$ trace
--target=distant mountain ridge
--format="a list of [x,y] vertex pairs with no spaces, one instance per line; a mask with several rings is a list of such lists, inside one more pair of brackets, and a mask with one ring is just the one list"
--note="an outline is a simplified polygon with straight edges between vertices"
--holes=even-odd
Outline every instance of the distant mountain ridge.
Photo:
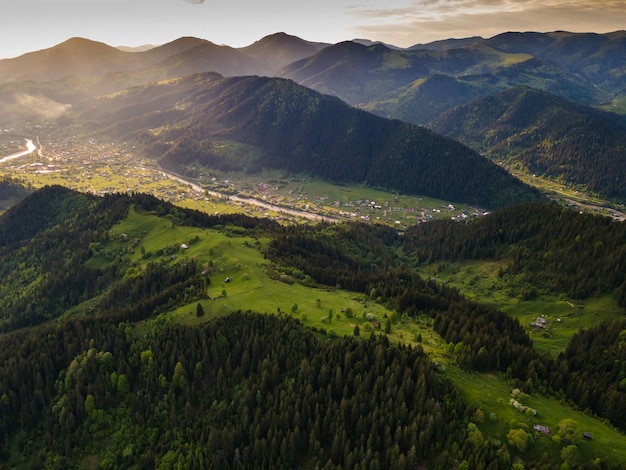
[[[347,42],[330,46],[310,57],[291,64],[281,70],[279,75],[324,93],[334,94],[352,105],[364,105],[376,113],[381,102],[387,102],[382,107],[387,117],[400,117],[414,123],[421,123],[418,110],[415,116],[397,111],[396,107],[389,104],[395,102],[398,108],[402,106],[400,97],[411,84],[435,75],[446,75],[467,86],[482,89],[482,96],[503,91],[519,83],[544,89],[576,101],[588,103],[599,101],[601,94],[589,80],[548,61],[523,52],[510,53],[501,51],[480,42],[452,49],[434,50],[394,50],[379,44],[368,46]],[[421,101],[436,103],[436,98],[424,93]],[[459,105],[468,100],[462,99]]]
[[238,48],[216,44],[203,39],[192,37],[182,37],[163,45],[137,50],[111,47],[103,43],[83,38],[72,38],[50,48],[25,54],[15,58],[0,60],[0,83],[25,80],[48,82],[62,79],[68,76],[75,76],[79,78],[88,78],[111,74],[144,72],[148,79],[160,77],[153,69],[161,69],[161,76],[173,77],[189,73],[214,72],[227,76],[259,74],[269,75],[287,64],[312,54],[330,44],[311,42],[280,32],[266,37],[246,47]]
[[309,42],[295,36],[280,32],[265,37],[246,47],[238,48],[239,51],[257,60],[263,64],[265,74],[271,74],[288,64],[309,56],[330,45],[327,43]]
[[[455,100],[446,100],[450,106],[464,104],[478,97],[501,92],[515,85],[527,85],[585,104],[597,104],[626,94],[623,78],[626,74],[626,31],[606,34],[554,33],[506,33],[487,39],[476,37],[445,40],[403,49],[363,39],[332,44],[311,42],[283,33],[273,34],[242,48],[217,45],[203,39],[186,37],[144,51],[126,52],[88,39],[74,38],[53,47],[11,59],[0,60],[0,83],[23,81],[54,83],[72,77],[81,81],[81,92],[92,96],[120,90],[129,86],[196,73],[214,72],[224,76],[264,75],[288,78],[320,92],[334,95],[353,105],[363,106],[386,117],[398,118],[422,125],[435,116],[417,109],[412,114],[405,104],[407,100],[443,110],[437,94],[430,95],[428,88],[415,86],[435,75],[444,75],[458,82]],[[469,94],[457,93],[462,88],[473,90]]]

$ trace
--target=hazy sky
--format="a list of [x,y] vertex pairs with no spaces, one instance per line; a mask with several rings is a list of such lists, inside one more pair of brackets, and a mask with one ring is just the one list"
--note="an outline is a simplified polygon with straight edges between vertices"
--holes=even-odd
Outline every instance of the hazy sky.
[[53,46],[71,37],[79,36],[103,42],[113,46],[127,45],[162,44],[184,36],[192,36],[235,47],[246,46],[266,35],[281,31],[312,41],[333,43],[356,38],[378,40],[404,47],[445,38],[479,35],[489,37],[505,31],[546,31],[605,32],[626,29],[626,0],[318,0],[314,1],[284,0],[3,0],[0,9],[0,58],[14,57],[24,53]]

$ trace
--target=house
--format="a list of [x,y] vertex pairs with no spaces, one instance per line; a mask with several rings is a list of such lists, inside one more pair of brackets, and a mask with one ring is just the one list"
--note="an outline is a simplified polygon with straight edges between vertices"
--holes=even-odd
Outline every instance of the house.
[[591,434],[588,432],[583,432],[583,438],[587,440],[591,440],[593,439]]
[[227,283],[228,283],[232,280],[231,279],[230,277],[226,277],[224,282]]
[[187,244],[183,243],[182,245],[181,243],[181,249],[185,250],[189,248]]
[[549,427],[544,426],[540,425],[534,425],[533,428],[535,431],[541,433],[545,435],[551,435],[551,431]]

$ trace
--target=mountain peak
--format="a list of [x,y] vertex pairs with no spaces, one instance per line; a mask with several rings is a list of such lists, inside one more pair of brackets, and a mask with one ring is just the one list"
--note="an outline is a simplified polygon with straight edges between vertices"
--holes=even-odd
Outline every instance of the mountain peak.
[[91,53],[98,50],[98,53],[109,52],[115,53],[116,52],[122,52],[117,49],[104,43],[81,37],[73,37],[50,48],[45,50],[53,53],[58,51],[69,52],[74,54]]
[[266,73],[272,73],[293,62],[309,57],[331,44],[310,42],[283,32],[279,32],[266,36],[250,45],[239,49],[238,50],[266,65]]

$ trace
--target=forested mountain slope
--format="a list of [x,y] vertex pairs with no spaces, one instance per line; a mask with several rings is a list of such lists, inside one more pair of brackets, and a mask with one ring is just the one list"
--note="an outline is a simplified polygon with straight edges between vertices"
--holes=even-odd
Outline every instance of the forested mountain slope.
[[[463,366],[476,370],[504,370],[528,390],[539,390],[567,397],[580,406],[608,419],[622,430],[626,428],[626,393],[622,380],[624,375],[623,323],[597,318],[597,329],[590,330],[589,337],[595,337],[594,354],[579,356],[573,351],[580,351],[573,338],[565,353],[556,358],[538,355],[520,324],[493,307],[469,302],[456,290],[433,280],[423,280],[405,268],[427,262],[470,259],[507,260],[508,268],[502,272],[503,279],[517,286],[520,299],[545,290],[581,299],[608,292],[615,293],[622,308],[626,307],[626,252],[623,242],[626,237],[626,224],[604,217],[583,214],[551,204],[537,203],[502,209],[467,224],[449,221],[441,221],[419,224],[396,238],[388,229],[359,226],[331,226],[320,229],[296,227],[276,237],[268,249],[268,255],[282,264],[296,266],[320,282],[330,285],[339,284],[353,290],[377,295],[392,308],[416,317],[425,315],[433,318],[433,327],[448,343],[461,344],[457,359]],[[388,257],[399,245],[406,257],[393,261]],[[374,258],[364,253],[379,253]],[[605,347],[606,357],[598,352]]]
[[309,173],[334,182],[364,183],[372,186],[492,207],[536,199],[538,194],[483,157],[456,142],[419,127],[399,121],[384,119],[350,107],[336,98],[314,92],[289,80],[253,77],[223,78],[210,74],[190,76],[182,79],[138,88],[90,102],[80,111],[93,129],[103,129],[119,138],[134,138],[142,140],[151,154],[167,167],[195,162],[207,167],[254,172],[267,168]]
[[590,214],[580,214],[573,210],[551,204],[537,203],[506,208],[467,224],[458,224],[448,221],[437,221],[412,227],[406,233],[404,246],[408,253],[421,262],[430,262],[439,260],[500,259],[509,260],[508,271],[501,274],[507,276],[521,275],[525,282],[538,288],[549,288],[552,292],[566,294],[575,299],[582,299],[598,294],[618,290],[619,304],[626,308],[626,224],[609,218]]
[[530,172],[574,184],[584,185],[591,191],[604,197],[625,199],[626,192],[626,120],[620,116],[596,110],[529,87],[517,87],[497,95],[485,98],[453,109],[441,115],[428,125],[431,129],[460,141],[484,154],[495,161],[503,161],[511,165],[520,164]]
[[388,118],[395,118],[416,124],[423,125],[447,111],[460,105],[468,103],[484,96],[489,91],[478,84],[474,84],[445,74],[434,74],[425,78],[421,78],[399,89],[389,93],[369,103],[359,106],[363,109]]
[[[41,423],[37,428],[42,443],[35,465],[85,465],[96,451],[102,468],[181,465],[199,468],[312,468],[316,466],[349,467],[374,462],[381,467],[414,468],[422,464],[452,468],[464,457],[480,465],[497,458],[492,450],[485,456],[477,456],[467,444],[466,418],[472,413],[459,398],[450,382],[441,378],[424,354],[414,349],[391,347],[384,338],[367,341],[344,339],[332,343],[322,342],[292,319],[238,313],[198,327],[173,327],[154,332],[150,339],[134,338],[129,324],[117,324],[105,318],[74,320],[58,328],[45,327],[13,337],[0,338],[3,346],[0,359],[2,383],[20,391],[4,393],[2,431],[10,431],[21,416],[23,425]],[[7,380],[16,376],[8,368],[23,370],[24,378],[19,386]],[[463,448],[456,455],[451,452],[453,444]],[[14,351],[10,360],[5,354],[10,350]]]

